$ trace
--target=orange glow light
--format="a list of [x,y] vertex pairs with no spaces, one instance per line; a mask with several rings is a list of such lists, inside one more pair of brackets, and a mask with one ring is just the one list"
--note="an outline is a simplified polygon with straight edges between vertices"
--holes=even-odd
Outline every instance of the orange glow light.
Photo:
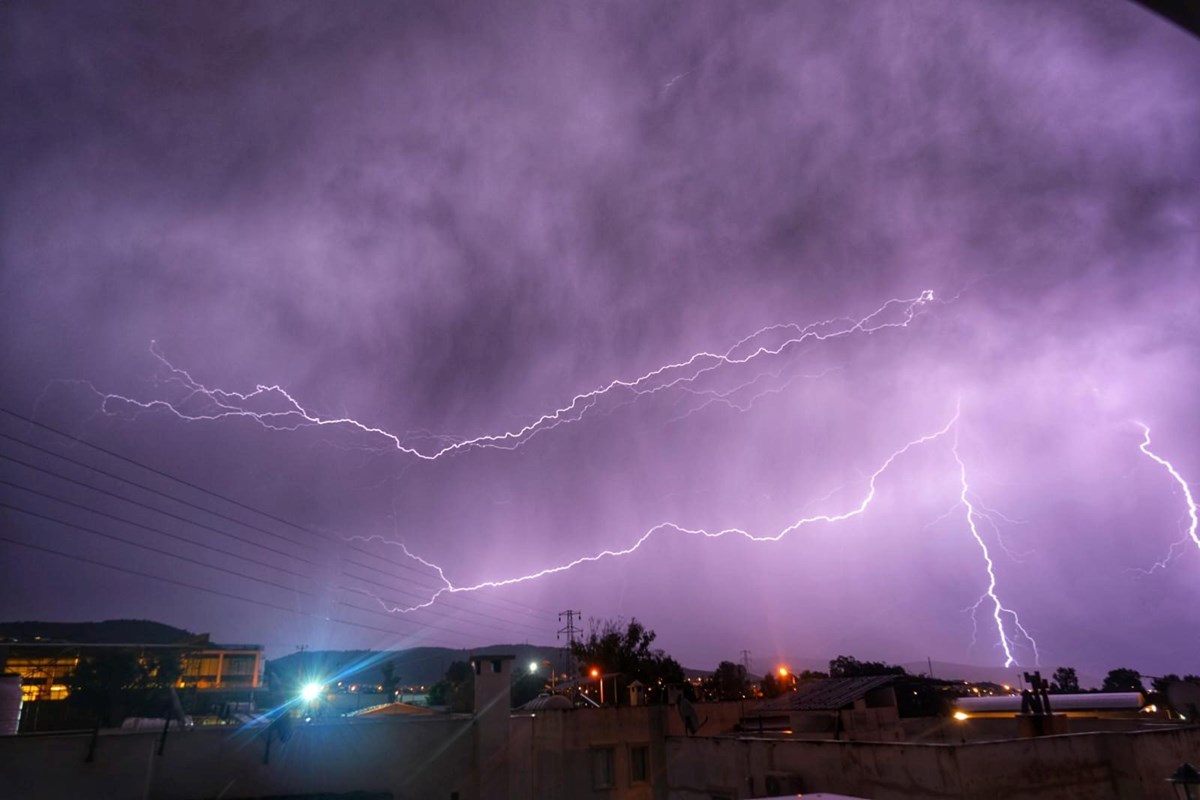
[[782,666],[778,668],[778,673],[779,677],[784,678],[788,677],[789,673],[786,667]]
[[590,674],[592,678],[598,678],[600,675],[600,671],[596,668],[591,668]]

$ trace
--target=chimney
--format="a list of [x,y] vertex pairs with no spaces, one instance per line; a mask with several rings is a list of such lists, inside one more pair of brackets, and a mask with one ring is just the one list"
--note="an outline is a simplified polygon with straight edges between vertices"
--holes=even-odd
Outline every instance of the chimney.
[[489,655],[473,655],[471,661],[475,672],[474,687],[474,698],[476,754],[479,771],[480,798],[507,798],[510,793],[509,787],[508,750],[513,655]]

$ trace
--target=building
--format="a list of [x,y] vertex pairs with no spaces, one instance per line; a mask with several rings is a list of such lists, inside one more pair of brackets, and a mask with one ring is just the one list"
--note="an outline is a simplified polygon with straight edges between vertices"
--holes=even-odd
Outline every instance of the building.
[[[440,798],[444,800],[536,800],[540,798],[593,798],[597,800],[735,800],[798,792],[828,792],[884,800],[918,797],[953,797],[977,800],[1059,800],[1070,797],[1152,799],[1172,796],[1165,778],[1200,749],[1200,727],[1181,724],[1147,726],[1139,730],[1018,739],[1014,733],[1002,741],[878,741],[859,730],[858,739],[755,733],[744,728],[754,709],[752,701],[698,704],[692,734],[678,705],[609,705],[599,708],[553,708],[557,703],[510,713],[511,658],[490,654],[474,658],[474,714],[376,715],[313,720],[278,727],[265,717],[243,726],[0,737],[0,784],[9,794],[30,800],[103,795],[113,798],[169,797],[190,800],[220,796],[230,800],[270,797]],[[799,708],[775,708],[787,715],[871,712],[887,717],[887,685],[828,685]]]
[[21,675],[22,698],[24,702],[65,700],[68,695],[69,678],[82,660],[111,652],[128,652],[149,667],[164,656],[178,656],[182,672],[176,688],[204,690],[252,690],[260,688],[263,662],[262,646],[245,644],[215,644],[204,634],[185,641],[169,643],[82,642],[36,640],[0,643],[0,671]]
[[771,732],[817,738],[881,741],[897,741],[903,738],[896,693],[893,687],[896,677],[891,675],[810,680],[799,683],[795,690],[753,706],[743,718],[741,729],[762,734]]

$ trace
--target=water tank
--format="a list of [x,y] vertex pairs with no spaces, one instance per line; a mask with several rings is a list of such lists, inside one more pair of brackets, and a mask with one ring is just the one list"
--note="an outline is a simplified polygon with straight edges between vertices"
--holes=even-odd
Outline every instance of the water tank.
[[22,704],[21,676],[17,674],[2,674],[0,678],[0,735],[17,735],[20,720]]

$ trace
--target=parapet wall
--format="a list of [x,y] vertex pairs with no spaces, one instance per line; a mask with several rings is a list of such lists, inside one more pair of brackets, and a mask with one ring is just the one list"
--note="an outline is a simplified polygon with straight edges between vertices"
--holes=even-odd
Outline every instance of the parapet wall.
[[332,793],[363,792],[396,798],[449,798],[454,790],[465,800],[479,796],[471,718],[453,717],[297,724],[286,743],[272,740],[267,764],[265,727],[195,729],[169,733],[159,756],[160,732],[114,732],[99,735],[92,762],[86,761],[92,736],[87,734],[0,737],[0,797],[33,800],[102,796],[114,800],[152,798],[243,798],[324,792]]
[[743,798],[778,793],[833,792],[885,800],[906,800],[910,798],[967,798],[971,800],[1073,800],[1080,797],[1128,800],[1170,800],[1175,794],[1165,779],[1182,761],[1195,759],[1200,751],[1200,726],[1129,733],[1098,733],[955,745],[812,741],[742,738],[669,738],[666,743],[668,796],[680,800],[706,800],[720,794]]

